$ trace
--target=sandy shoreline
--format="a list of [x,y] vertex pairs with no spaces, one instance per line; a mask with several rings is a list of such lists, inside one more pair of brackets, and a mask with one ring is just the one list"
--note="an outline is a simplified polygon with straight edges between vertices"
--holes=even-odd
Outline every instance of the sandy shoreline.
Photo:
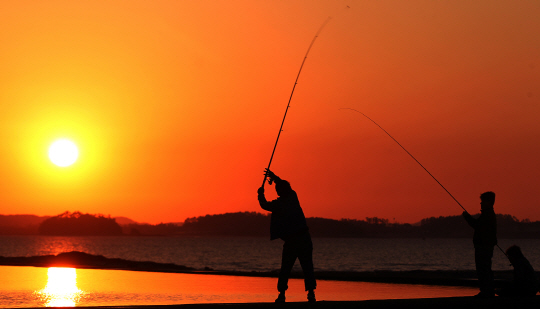
[[237,309],[258,308],[256,309],[274,308],[286,308],[290,309],[301,308],[319,308],[323,309],[328,308],[353,309],[351,308],[374,309],[399,308],[432,309],[453,309],[457,308],[464,309],[479,309],[477,308],[496,309],[518,308],[522,309],[537,308],[540,306],[540,296],[532,298],[525,298],[513,299],[496,297],[492,299],[479,299],[472,297],[427,298],[419,299],[366,300],[364,301],[319,301],[315,303],[299,302],[291,302],[283,304],[267,303],[230,303],[208,304],[196,304],[133,306],[112,306],[84,307],[89,308],[103,309],[108,308],[129,308],[152,309]]

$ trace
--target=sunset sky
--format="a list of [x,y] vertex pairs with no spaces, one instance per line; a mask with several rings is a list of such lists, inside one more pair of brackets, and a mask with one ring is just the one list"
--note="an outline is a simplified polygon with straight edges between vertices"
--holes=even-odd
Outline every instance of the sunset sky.
[[[414,155],[472,214],[479,211],[479,194],[488,190],[496,192],[495,212],[540,221],[540,1],[484,0],[471,1],[399,0],[358,1],[320,0],[256,1],[251,0],[151,1],[4,1],[0,2],[0,214],[56,215],[68,210],[127,217],[143,223],[180,222],[188,217],[242,211],[261,211],[256,198],[300,64],[316,32],[328,17],[333,17],[317,39],[307,59],[294,94],[272,165],[272,171],[292,183],[307,217],[363,219],[370,216],[414,224],[425,217],[459,215],[462,208],[384,132],[360,114],[339,108],[355,108],[375,120]],[[72,140],[80,150],[77,162],[69,167],[57,167],[47,156],[49,146],[60,137]],[[266,186],[268,198],[276,198],[273,186]]]

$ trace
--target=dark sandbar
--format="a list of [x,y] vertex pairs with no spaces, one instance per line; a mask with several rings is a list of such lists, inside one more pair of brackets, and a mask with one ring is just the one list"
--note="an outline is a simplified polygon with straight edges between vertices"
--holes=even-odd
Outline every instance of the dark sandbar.
[[[13,266],[58,267],[68,267],[92,269],[106,269],[140,271],[207,274],[260,277],[277,277],[278,271],[259,272],[251,271],[223,271],[207,269],[197,269],[171,263],[160,263],[148,261],[133,261],[116,258],[109,258],[99,255],[94,255],[76,251],[53,255],[22,257],[0,257],[0,265]],[[420,270],[416,271],[383,271],[361,272],[321,271],[316,271],[318,280],[357,281],[387,283],[416,284],[450,286],[477,286],[476,275],[474,271],[429,271]],[[511,271],[502,271],[495,274],[498,281],[511,279],[512,275]],[[303,278],[302,273],[292,273],[291,278]]]

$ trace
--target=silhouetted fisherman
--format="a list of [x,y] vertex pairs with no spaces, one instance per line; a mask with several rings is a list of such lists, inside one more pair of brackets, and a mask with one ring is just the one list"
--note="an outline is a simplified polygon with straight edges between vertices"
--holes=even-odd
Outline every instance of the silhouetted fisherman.
[[477,219],[473,218],[468,212],[464,211],[463,216],[470,226],[474,228],[473,242],[475,250],[475,258],[476,270],[480,289],[480,293],[475,297],[487,298],[495,297],[494,288],[494,277],[492,269],[492,261],[494,246],[498,244],[496,234],[497,230],[496,223],[496,216],[493,208],[495,200],[495,193],[491,192],[486,192],[480,195],[481,203],[481,214]]
[[515,245],[510,247],[506,250],[506,254],[511,263],[514,268],[514,278],[513,282],[497,291],[497,295],[504,297],[532,297],[536,295],[539,289],[538,280],[533,268],[528,260],[527,260],[518,246]]
[[313,245],[304,214],[301,207],[296,193],[287,181],[283,180],[266,168],[265,173],[275,184],[275,188],[278,198],[272,201],[267,201],[264,194],[264,186],[258,189],[258,198],[260,206],[265,210],[272,212],[271,217],[271,224],[270,231],[272,240],[279,238],[284,239],[281,268],[279,275],[277,288],[280,294],[274,302],[285,302],[285,293],[288,288],[288,281],[290,273],[297,258],[299,259],[304,274],[305,288],[308,293],[307,297],[309,302],[316,302],[314,291],[316,287],[316,283],[312,258]]

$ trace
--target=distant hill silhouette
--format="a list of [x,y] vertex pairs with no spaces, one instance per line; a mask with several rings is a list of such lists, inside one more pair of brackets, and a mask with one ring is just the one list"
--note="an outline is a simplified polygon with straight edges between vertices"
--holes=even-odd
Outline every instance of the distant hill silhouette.
[[[39,226],[42,222],[51,217],[52,216],[43,216],[20,214],[15,215],[0,215],[0,235],[37,235],[38,233]],[[113,217],[119,225],[138,224],[137,222],[133,220],[126,217]]]
[[122,226],[122,225],[137,224],[137,222],[131,219],[126,217],[121,216],[119,217],[114,217],[115,220],[118,224]]
[[40,225],[38,231],[40,235],[71,236],[94,236],[117,235],[122,235],[122,228],[116,223],[115,219],[101,215],[84,214],[80,212],[66,212],[56,216],[44,220]]
[[0,226],[19,226],[38,225],[46,219],[51,217],[49,216],[24,215],[0,215]]
[[210,235],[233,236],[269,236],[270,216],[255,212],[238,212],[236,213],[228,213],[217,215],[209,215],[198,217],[189,218],[185,220],[182,229],[183,234],[192,235]]
[[[346,219],[339,220],[322,218],[307,218],[307,222],[313,237],[343,237],[386,238],[472,238],[473,231],[461,215],[445,217],[432,217],[421,220],[419,224],[412,225],[407,223],[390,223],[388,219],[369,217],[364,220]],[[132,235],[182,235],[205,236],[246,236],[269,237],[270,215],[253,212],[238,212],[187,218],[183,225],[171,224],[147,225],[140,225],[134,224],[124,227],[125,231],[130,229]],[[540,221],[532,222],[528,220],[520,220],[510,215],[499,214],[497,217],[499,238],[540,238]]]
[[[433,238],[468,238],[472,237],[473,232],[461,215],[445,217],[433,217],[424,219],[417,225],[394,223],[390,223],[388,219],[373,217],[368,217],[364,220],[346,219],[339,220],[320,218],[307,218],[307,222],[313,237],[340,237],[401,238],[410,237]],[[268,237],[268,232],[270,221],[269,216],[253,212],[240,212],[189,218],[185,221],[183,227],[178,227],[177,233],[187,235],[242,236],[261,236]],[[520,220],[510,215],[498,214],[497,218],[499,238],[540,238],[540,221],[532,222],[528,220]]]
[[[270,215],[254,212],[241,212],[210,215],[188,218],[182,223],[141,224],[127,218],[119,221],[128,224],[120,224],[113,218],[96,215],[66,212],[54,217],[41,217],[29,215],[4,216],[0,215],[0,235],[111,235],[152,236],[161,235],[184,236],[244,236],[269,237]],[[467,224],[461,215],[444,217],[434,217],[423,219],[417,224],[390,223],[389,220],[375,217],[362,220],[350,219],[343,219],[339,220],[313,217],[307,219],[312,237],[402,238],[472,238],[473,231]],[[540,221],[520,220],[510,215],[504,214],[497,214],[498,238],[540,238]]]
[[41,223],[47,219],[51,217],[49,216],[23,215],[0,215],[0,235],[33,235],[38,233],[38,228]]

